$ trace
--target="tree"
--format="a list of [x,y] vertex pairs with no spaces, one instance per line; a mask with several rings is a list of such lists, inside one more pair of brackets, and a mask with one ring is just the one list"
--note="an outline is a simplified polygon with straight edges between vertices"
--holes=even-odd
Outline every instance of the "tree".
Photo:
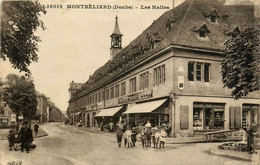
[[1,31],[1,53],[0,57],[4,59],[8,58],[12,65],[12,67],[19,69],[20,71],[24,71],[27,75],[32,75],[28,67],[31,62],[38,62],[38,56],[36,53],[38,50],[38,42],[41,41],[39,37],[33,34],[40,25],[43,30],[45,30],[43,23],[39,18],[41,12],[46,14],[45,9],[41,6],[39,2],[35,1],[3,1],[2,4]]
[[235,99],[239,99],[243,96],[247,96],[251,92],[259,90],[259,77],[260,71],[259,73],[260,65],[259,67],[260,51],[260,41],[259,37],[260,32],[259,27],[255,28],[248,28],[243,32],[239,34],[235,37],[230,38],[225,44],[226,46],[225,52],[226,56],[222,63],[222,79],[225,87],[227,87],[232,90],[231,94]]
[[34,84],[32,79],[27,77],[15,75],[16,74],[8,74],[6,78],[3,96],[4,101],[6,101],[10,108],[15,114],[16,115],[17,127],[17,132],[19,128],[19,122],[18,117],[22,114],[24,118],[25,121],[30,121],[32,117],[32,116],[36,114],[37,106],[36,92]]

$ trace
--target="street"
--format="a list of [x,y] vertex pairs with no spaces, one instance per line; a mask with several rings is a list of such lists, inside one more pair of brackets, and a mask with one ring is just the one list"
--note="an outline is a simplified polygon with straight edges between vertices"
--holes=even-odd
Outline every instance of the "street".
[[56,164],[77,165],[90,165],[109,164],[114,165],[125,164],[142,164],[147,165],[156,164],[174,164],[179,165],[186,164],[190,165],[192,164],[209,165],[221,164],[225,165],[234,164],[238,165],[251,164],[256,164],[256,162],[251,162],[239,160],[235,160],[228,158],[208,154],[203,151],[213,148],[216,148],[219,143],[175,144],[167,144],[165,149],[142,148],[140,141],[137,142],[137,146],[134,148],[127,148],[125,147],[117,148],[116,136],[90,132],[85,128],[79,128],[72,126],[68,126],[61,123],[51,123],[49,124],[42,125],[43,128],[49,135],[45,137],[35,138],[37,148],[29,153],[17,151],[8,151],[7,144],[7,140],[0,140],[0,164],[5,164],[11,161],[22,161],[22,164],[30,165],[31,164],[36,165],[51,164],[58,165]]

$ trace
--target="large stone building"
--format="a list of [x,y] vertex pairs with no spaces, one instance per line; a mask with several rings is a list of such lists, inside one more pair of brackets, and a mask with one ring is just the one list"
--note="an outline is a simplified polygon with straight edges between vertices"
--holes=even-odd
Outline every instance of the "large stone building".
[[36,97],[37,95],[37,109],[36,114],[34,118],[35,119],[39,121],[40,123],[44,123],[48,122],[48,114],[49,116],[48,110],[48,106],[47,97],[43,94],[37,92]]
[[153,125],[159,125],[164,122],[172,128],[171,135],[174,137],[193,136],[195,132],[226,129],[238,129],[249,123],[255,122],[259,123],[260,118],[259,107],[260,96],[259,92],[250,93],[249,95],[238,100],[234,100],[231,96],[231,90],[223,87],[221,71],[221,62],[224,57],[225,41],[243,31],[248,27],[255,25],[254,5],[225,5],[224,1],[212,0],[187,0],[177,7],[166,12],[154,22],[140,35],[127,46],[122,49],[122,35],[119,29],[117,17],[116,20],[115,29],[111,36],[111,51],[110,60],[103,66],[96,70],[90,78],[73,96],[69,101],[69,106],[70,118],[73,118],[77,113],[85,126],[95,127],[99,126],[99,121],[108,122],[112,120],[116,123],[122,115],[129,125],[138,125],[150,120]]

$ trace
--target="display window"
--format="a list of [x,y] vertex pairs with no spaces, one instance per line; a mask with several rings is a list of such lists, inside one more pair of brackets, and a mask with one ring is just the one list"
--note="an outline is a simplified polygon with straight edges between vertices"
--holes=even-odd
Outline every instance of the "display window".
[[224,129],[224,104],[205,103],[194,103],[193,114],[193,126],[194,130],[215,130]]

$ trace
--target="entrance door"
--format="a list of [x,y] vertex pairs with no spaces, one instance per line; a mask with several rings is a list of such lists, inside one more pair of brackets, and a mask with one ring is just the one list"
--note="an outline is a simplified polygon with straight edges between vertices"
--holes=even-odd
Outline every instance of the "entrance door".
[[88,112],[87,117],[87,127],[90,127],[90,116]]

